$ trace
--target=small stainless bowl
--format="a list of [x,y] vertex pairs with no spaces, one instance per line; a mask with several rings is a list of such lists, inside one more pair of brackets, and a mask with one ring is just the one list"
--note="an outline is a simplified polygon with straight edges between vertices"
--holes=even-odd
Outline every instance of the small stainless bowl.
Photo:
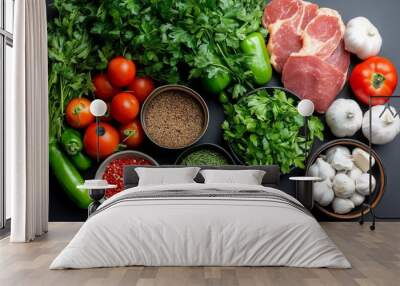
[[[144,132],[151,142],[158,146],[162,148],[173,150],[179,150],[191,146],[200,140],[205,133],[208,127],[209,121],[209,111],[206,103],[202,97],[195,91],[185,86],[179,85],[164,85],[154,90],[146,99],[142,106],[140,115],[141,123]],[[204,124],[201,132],[199,136],[194,140],[188,144],[175,148],[169,146],[165,146],[154,140],[149,134],[146,126],[145,117],[149,103],[156,97],[164,93],[170,91],[178,91],[186,94],[194,98],[198,102],[202,109],[204,117]]]

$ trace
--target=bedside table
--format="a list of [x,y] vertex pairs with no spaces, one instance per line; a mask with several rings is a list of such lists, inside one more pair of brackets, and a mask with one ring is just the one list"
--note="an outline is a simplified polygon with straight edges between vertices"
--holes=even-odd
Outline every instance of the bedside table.
[[313,192],[312,188],[313,186],[313,182],[317,182],[322,181],[322,179],[318,177],[299,176],[297,177],[290,177],[289,180],[297,182],[296,183],[296,193],[295,195],[296,199],[300,201],[308,210],[312,209],[314,204],[313,201]]
[[82,185],[77,186],[77,188],[82,189],[88,189],[89,191],[89,195],[93,202],[89,205],[88,210],[88,217],[95,212],[100,205],[101,205],[101,201],[104,197],[106,189],[112,189],[117,187],[116,185],[112,185],[108,184],[105,180],[86,180],[84,184]]

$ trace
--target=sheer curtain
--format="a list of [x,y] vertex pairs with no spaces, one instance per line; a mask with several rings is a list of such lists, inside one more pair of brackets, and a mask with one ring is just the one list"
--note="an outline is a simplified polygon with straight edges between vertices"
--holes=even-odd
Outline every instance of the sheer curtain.
[[15,63],[13,75],[14,94],[6,99],[6,187],[11,189],[12,196],[11,223],[11,233],[10,242],[28,242],[47,231],[48,222],[48,93],[47,76],[48,72],[47,45],[46,0],[19,0],[15,2],[14,35],[14,49]]

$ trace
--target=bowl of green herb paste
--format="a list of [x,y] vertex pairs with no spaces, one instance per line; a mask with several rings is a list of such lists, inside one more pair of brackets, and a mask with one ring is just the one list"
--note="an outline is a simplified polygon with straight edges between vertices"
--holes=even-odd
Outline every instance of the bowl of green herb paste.
[[230,154],[223,148],[215,144],[208,143],[204,143],[192,147],[182,152],[178,157],[175,163],[176,165],[197,166],[217,166],[230,165],[234,164],[234,161]]

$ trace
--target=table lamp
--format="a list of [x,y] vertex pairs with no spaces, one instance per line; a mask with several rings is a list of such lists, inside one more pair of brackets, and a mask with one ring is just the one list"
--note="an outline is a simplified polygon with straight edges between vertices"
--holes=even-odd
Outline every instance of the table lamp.
[[90,110],[91,114],[95,117],[96,123],[96,131],[97,139],[96,152],[97,162],[98,164],[100,160],[99,155],[99,141],[100,131],[101,133],[99,126],[100,121],[100,117],[104,116],[106,114],[107,110],[107,105],[103,100],[99,99],[96,99],[91,102],[90,106]]

